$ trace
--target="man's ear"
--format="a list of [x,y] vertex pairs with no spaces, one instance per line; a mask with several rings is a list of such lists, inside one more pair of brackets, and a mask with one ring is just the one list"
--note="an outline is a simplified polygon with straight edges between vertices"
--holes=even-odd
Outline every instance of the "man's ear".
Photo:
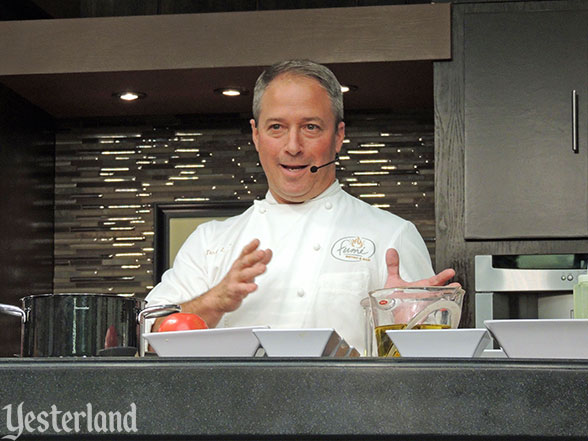
[[260,151],[258,149],[258,145],[259,133],[258,129],[256,125],[255,119],[251,119],[250,122],[252,133],[252,139],[256,149],[256,151]]
[[343,142],[345,138],[345,123],[342,121],[338,123],[336,131],[336,152],[339,153],[342,147]]

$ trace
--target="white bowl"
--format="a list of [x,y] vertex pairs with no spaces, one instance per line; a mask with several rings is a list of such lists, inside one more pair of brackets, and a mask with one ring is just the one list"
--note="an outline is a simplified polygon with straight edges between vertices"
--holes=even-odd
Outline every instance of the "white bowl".
[[359,356],[359,353],[354,348],[349,346],[332,328],[310,328],[306,329],[255,329],[253,332],[269,357],[318,357],[325,356],[338,357]]
[[509,358],[549,358],[584,359],[588,358],[588,319],[514,319],[512,320],[488,320],[484,322],[486,326]]
[[502,349],[485,349],[481,355],[480,356],[480,357],[485,358],[507,358],[507,356]]
[[473,329],[466,328],[462,329],[458,329],[388,330],[386,333],[395,345],[402,357],[426,357],[449,358],[471,358],[480,356],[489,344],[491,339],[486,329]]
[[158,355],[168,357],[253,357],[260,345],[252,330],[267,328],[267,326],[253,326],[251,327],[218,328],[183,331],[145,333],[143,335]]

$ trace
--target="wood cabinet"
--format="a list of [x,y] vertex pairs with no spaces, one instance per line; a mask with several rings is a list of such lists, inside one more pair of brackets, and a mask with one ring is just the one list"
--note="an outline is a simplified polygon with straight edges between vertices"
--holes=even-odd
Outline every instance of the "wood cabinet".
[[554,9],[545,3],[542,7],[521,9],[520,5],[480,5],[463,13],[464,24],[465,150],[465,239],[547,238],[588,237],[588,3],[581,8],[574,2],[559,2]]
[[[568,86],[560,88],[557,76],[568,77],[573,69],[585,69],[578,91],[586,88],[586,40],[588,34],[585,16],[588,4],[585,0],[493,2],[482,0],[455,0],[452,5],[452,61],[434,62],[435,151],[436,269],[455,268],[458,280],[466,291],[461,326],[474,326],[474,258],[482,254],[510,254],[579,253],[588,250],[588,234],[580,232],[587,226],[586,216],[587,132],[588,116],[586,112],[587,95],[579,95],[579,154],[571,152],[571,93]],[[476,167],[493,180],[483,181],[472,173],[474,140],[487,150],[494,149],[494,159],[481,158]],[[557,153],[540,160],[545,133],[549,133]],[[536,106],[543,92],[552,103],[555,95],[560,100],[557,109],[550,103],[540,109]],[[487,229],[474,224],[474,195],[478,198],[477,215]],[[565,189],[558,187],[572,176],[581,183]],[[546,48],[554,38],[555,54],[546,54]],[[579,35],[572,32],[580,19],[584,24]],[[497,175],[498,162],[510,170]],[[474,178],[479,179],[477,195],[471,187]],[[506,77],[512,83],[507,90],[501,83]],[[499,213],[496,200],[499,195],[503,206]],[[533,76],[549,72],[541,81]],[[503,156],[511,153],[515,159],[503,160]],[[516,204],[528,200],[523,210]],[[519,26],[531,28],[525,34]],[[520,128],[525,128],[526,135],[522,137]],[[539,22],[539,30],[530,30]],[[554,57],[548,65],[545,57]],[[510,106],[516,104],[517,111],[512,111]],[[563,225],[571,221],[574,227]],[[471,45],[477,45],[476,54]],[[509,116],[498,118],[504,112]],[[571,165],[563,160],[569,157]],[[535,178],[532,185],[525,184]],[[509,71],[511,65],[519,66]],[[570,220],[577,215],[575,223]],[[478,72],[484,79],[477,78]],[[514,182],[505,184],[511,178]]]

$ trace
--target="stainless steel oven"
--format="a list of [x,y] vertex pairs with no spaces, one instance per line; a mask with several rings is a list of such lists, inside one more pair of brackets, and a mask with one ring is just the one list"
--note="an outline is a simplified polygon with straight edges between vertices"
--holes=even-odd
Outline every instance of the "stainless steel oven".
[[572,290],[580,275],[587,272],[588,253],[585,254],[544,254],[522,255],[475,255],[475,317],[476,327],[484,327],[484,321],[492,319],[557,318],[573,318],[573,305]]

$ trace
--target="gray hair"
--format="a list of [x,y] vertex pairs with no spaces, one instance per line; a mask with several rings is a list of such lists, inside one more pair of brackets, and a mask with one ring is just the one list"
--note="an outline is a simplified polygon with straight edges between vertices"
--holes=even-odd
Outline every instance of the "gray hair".
[[336,125],[344,119],[343,96],[341,89],[341,85],[331,70],[324,66],[315,62],[308,60],[289,60],[274,64],[264,71],[258,78],[255,85],[253,97],[253,116],[257,124],[261,109],[261,100],[266,89],[275,78],[282,74],[290,74],[316,79],[328,94],[331,101],[332,110],[336,120]]

